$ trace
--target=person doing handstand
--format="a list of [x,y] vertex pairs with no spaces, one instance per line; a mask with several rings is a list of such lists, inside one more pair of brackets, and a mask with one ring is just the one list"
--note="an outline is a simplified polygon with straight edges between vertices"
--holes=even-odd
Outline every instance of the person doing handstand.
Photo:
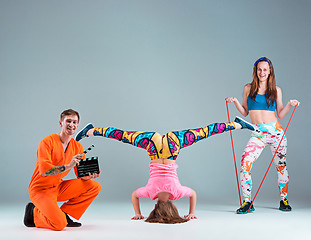
[[[144,219],[140,210],[139,198],[143,197],[147,197],[153,200],[158,199],[154,209],[146,220],[146,222],[172,224],[186,222],[192,219],[196,219],[195,213],[196,201],[196,192],[190,188],[181,185],[177,175],[177,171],[178,166],[175,162],[179,153],[180,149],[191,145],[201,140],[220,133],[231,130],[245,128],[249,129],[253,131],[257,129],[252,124],[248,123],[242,119],[236,117],[235,122],[223,123],[214,123],[202,128],[184,130],[182,131],[175,131],[162,135],[156,132],[130,131],[125,131],[111,127],[101,128],[95,128],[91,123],[85,126],[76,136],[76,142],[86,137],[93,136],[99,136],[116,139],[124,143],[128,143],[141,148],[146,149],[149,156],[151,158],[149,178],[147,185],[136,190],[132,193],[132,201],[135,213],[134,220]],[[185,196],[190,197],[189,213],[182,218],[179,214],[177,209],[171,200],[177,200]]]

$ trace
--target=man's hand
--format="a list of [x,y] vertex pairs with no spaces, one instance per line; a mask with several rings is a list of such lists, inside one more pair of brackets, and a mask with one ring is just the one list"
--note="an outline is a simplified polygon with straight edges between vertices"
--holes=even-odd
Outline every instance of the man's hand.
[[68,166],[68,169],[70,169],[76,166],[77,164],[78,166],[81,158],[82,158],[83,154],[78,154],[74,156],[73,157],[71,161],[67,166]]
[[89,176],[87,176],[81,177],[82,180],[86,180],[95,179],[99,177],[100,177],[100,175],[101,171],[100,170],[98,174],[96,173],[92,173],[94,174],[89,173]]

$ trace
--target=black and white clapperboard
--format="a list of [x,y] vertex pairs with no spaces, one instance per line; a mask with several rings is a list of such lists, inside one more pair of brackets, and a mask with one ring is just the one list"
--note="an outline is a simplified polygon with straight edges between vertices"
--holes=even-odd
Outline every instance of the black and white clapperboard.
[[[79,165],[77,165],[77,171],[78,177],[90,176],[89,175],[90,172],[92,174],[95,173],[99,174],[99,168],[98,157],[91,157],[89,158],[81,159],[79,163]],[[93,145],[86,150],[81,154],[85,154],[89,151],[95,146]]]
[[77,169],[78,177],[90,176],[89,175],[89,173],[95,173],[99,174],[99,168],[98,157],[91,157],[89,158],[81,159],[79,165],[77,165]]

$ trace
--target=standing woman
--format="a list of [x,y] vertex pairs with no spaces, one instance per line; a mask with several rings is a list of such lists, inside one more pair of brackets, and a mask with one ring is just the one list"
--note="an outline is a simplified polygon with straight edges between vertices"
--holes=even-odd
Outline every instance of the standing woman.
[[[251,195],[252,181],[250,172],[253,164],[257,159],[266,145],[270,145],[270,147],[273,155],[283,135],[284,131],[277,118],[277,115],[281,120],[287,114],[292,106],[299,106],[300,102],[296,100],[289,100],[287,104],[283,107],[282,96],[282,92],[280,87],[276,86],[274,70],[272,63],[267,57],[261,57],[254,63],[253,72],[253,78],[252,82],[245,85],[243,91],[243,101],[242,106],[236,97],[227,97],[226,100],[229,103],[233,102],[240,113],[245,117],[249,114],[252,122],[261,130],[261,133],[253,132],[242,156],[240,178],[244,201],[240,208],[235,212],[239,213],[247,213],[251,205]],[[288,185],[289,179],[286,164],[287,140],[284,136],[274,160],[276,166],[281,200],[279,209],[283,211],[292,211],[287,199]],[[250,211],[255,210],[253,206]]]

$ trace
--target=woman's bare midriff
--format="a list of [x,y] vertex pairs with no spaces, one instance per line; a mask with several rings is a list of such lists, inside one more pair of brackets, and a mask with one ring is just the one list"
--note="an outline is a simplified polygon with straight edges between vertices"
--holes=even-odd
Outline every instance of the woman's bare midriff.
[[251,120],[253,124],[265,124],[270,123],[278,120],[277,119],[277,118],[274,111],[260,110],[250,110],[249,113]]
[[167,164],[171,164],[175,163],[175,160],[168,159],[164,159],[160,158],[159,159],[155,159],[151,161],[152,163]]

